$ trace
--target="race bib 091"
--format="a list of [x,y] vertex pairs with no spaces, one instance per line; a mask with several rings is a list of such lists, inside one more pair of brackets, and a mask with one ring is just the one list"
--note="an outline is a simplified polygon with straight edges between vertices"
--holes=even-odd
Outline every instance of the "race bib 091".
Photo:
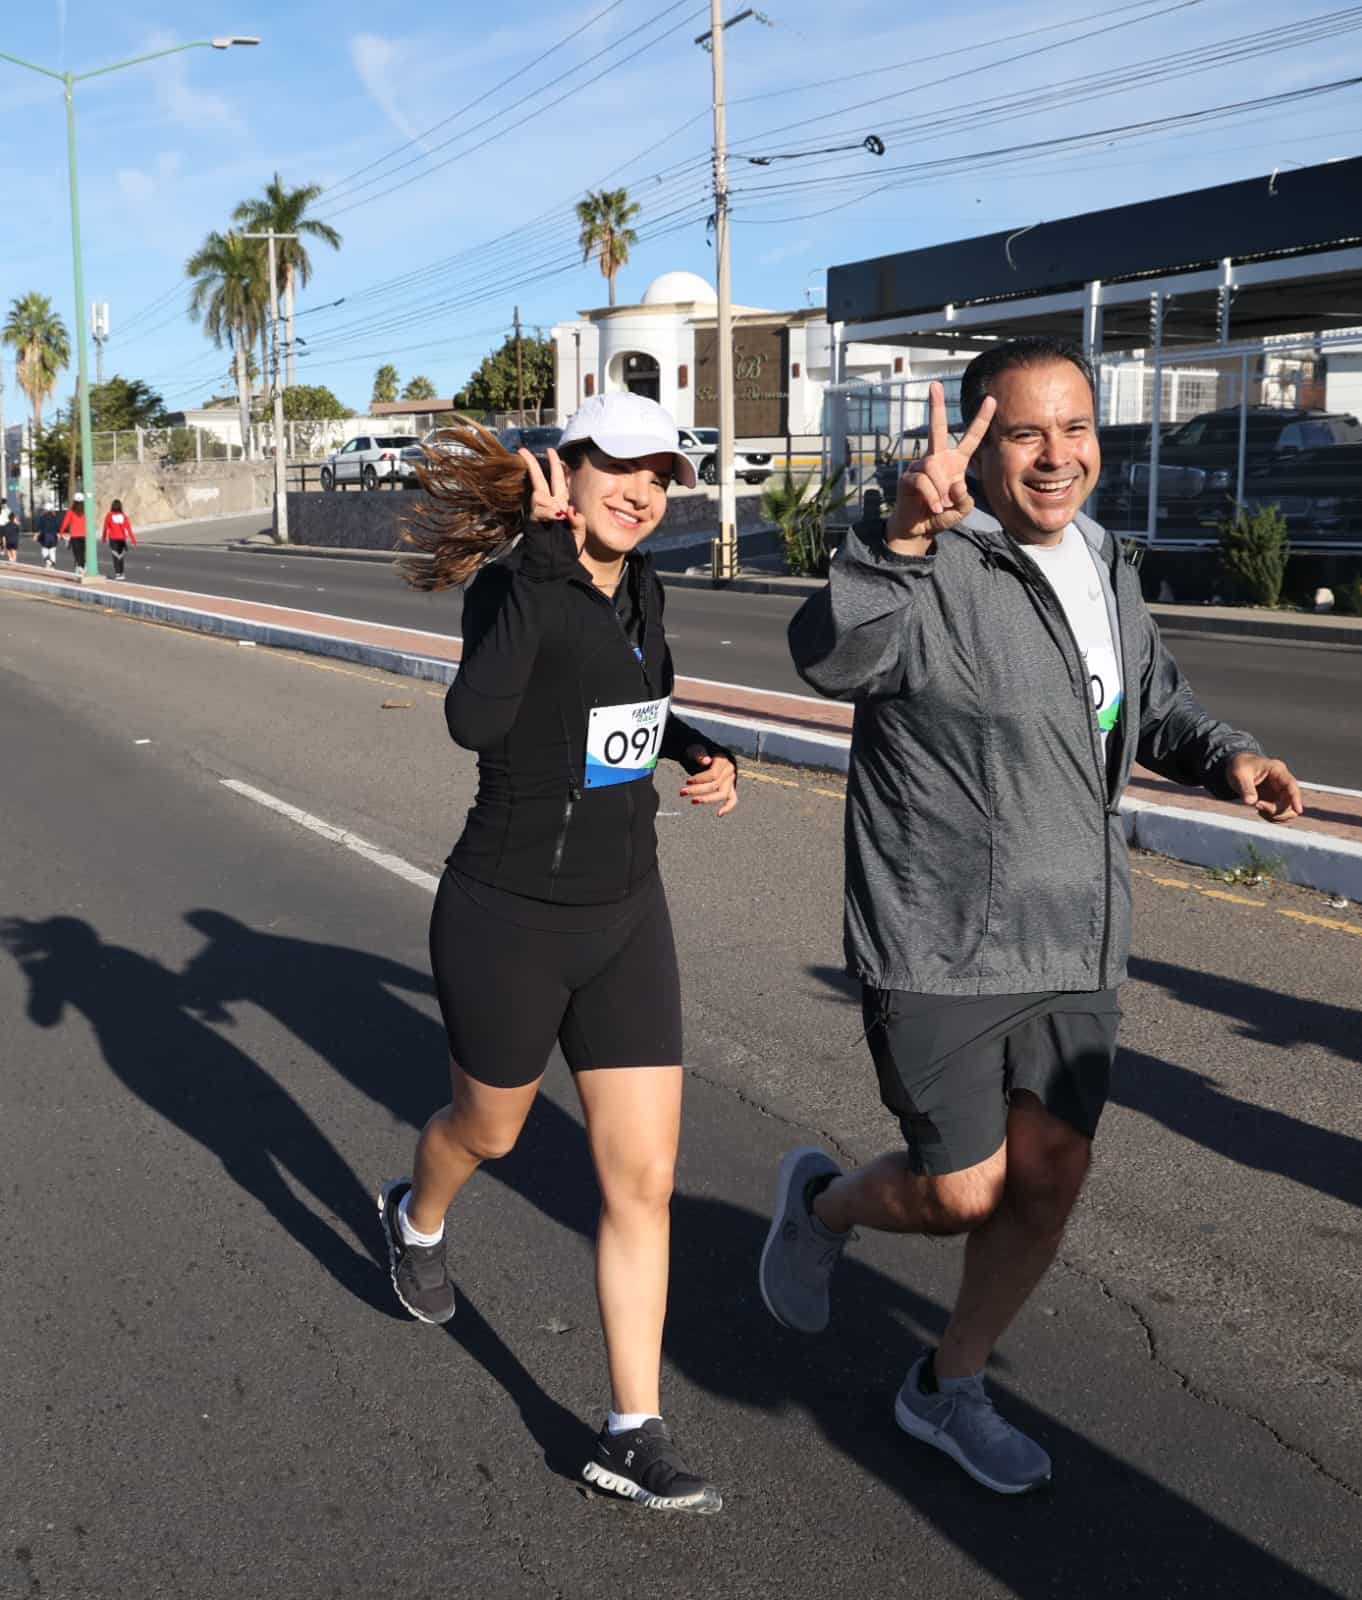
[[669,710],[670,698],[666,697],[658,700],[591,709],[588,719],[584,787],[589,788],[639,780],[650,775],[656,766]]

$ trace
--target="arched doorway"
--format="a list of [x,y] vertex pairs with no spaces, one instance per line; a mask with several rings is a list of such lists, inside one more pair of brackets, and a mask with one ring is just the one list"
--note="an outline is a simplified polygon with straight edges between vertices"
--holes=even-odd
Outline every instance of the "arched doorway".
[[620,371],[624,387],[630,392],[655,401],[660,401],[660,365],[653,356],[641,352],[629,352],[620,358]]

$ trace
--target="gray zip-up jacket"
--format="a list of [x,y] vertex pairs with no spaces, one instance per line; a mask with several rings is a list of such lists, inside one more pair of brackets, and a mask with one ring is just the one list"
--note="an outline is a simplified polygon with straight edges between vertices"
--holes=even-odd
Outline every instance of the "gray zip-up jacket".
[[1255,739],[1215,720],[1198,704],[1143,602],[1136,574],[1104,529],[1082,515],[1075,521],[1095,553],[1122,665],[1125,700],[1105,758],[1086,669],[1058,599],[1035,565],[992,517],[976,510],[926,557],[901,557],[853,532],[833,562],[828,586],[807,601],[790,623],[789,644],[800,675],[823,696],[856,702],[846,812],[846,954],[850,973],[877,987],[959,995],[1102,990],[1123,981],[1129,948],[1131,899],[1128,857],[1118,806],[1135,760],[1162,776],[1231,799],[1224,767],[1237,752],[1260,752]]

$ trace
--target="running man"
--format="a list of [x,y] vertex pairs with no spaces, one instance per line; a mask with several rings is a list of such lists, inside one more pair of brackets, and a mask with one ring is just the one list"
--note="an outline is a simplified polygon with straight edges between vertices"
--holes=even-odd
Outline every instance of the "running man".
[[[845,942],[849,973],[862,980],[864,1023],[884,1105],[899,1121],[906,1147],[848,1174],[818,1149],[793,1150],[783,1161],[759,1275],[763,1300],[780,1323],[810,1333],[828,1326],[830,1274],[854,1227],[908,1234],[967,1235],[961,1289],[940,1345],[914,1362],[894,1404],[898,1426],[947,1454],[984,1486],[1019,1494],[1050,1479],[1048,1453],[994,1410],[983,1379],[989,1354],[1049,1268],[1082,1185],[1109,1084],[1129,942],[1131,883],[1118,804],[1134,763],[1283,823],[1301,814],[1300,789],[1287,767],[1201,707],[1164,644],[1114,539],[1080,512],[1100,473],[1092,369],[1073,346],[1039,337],[1000,345],[973,360],[961,379],[962,438],[951,443],[941,385],[931,385],[929,452],[903,475],[885,538],[847,537],[824,588],[791,621],[790,646],[799,673],[824,696],[856,701],[847,801]],[[965,473],[972,472],[991,514],[976,509]]]
[[653,773],[659,758],[677,760],[689,774],[680,795],[724,817],[738,802],[732,756],[669,712],[674,672],[663,626],[663,587],[639,545],[661,522],[671,481],[696,482],[671,417],[656,403],[626,392],[588,400],[570,421],[547,475],[528,449],[512,456],[490,432],[469,425],[450,430],[422,473],[432,507],[411,538],[432,560],[408,574],[415,585],[433,590],[472,579],[463,609],[463,663],[445,702],[450,735],[478,755],[478,794],[435,897],[430,939],[436,989],[449,1038],[452,1097],[420,1134],[412,1179],[386,1184],[378,1197],[397,1297],[415,1318],[441,1324],[456,1312],[446,1260],[445,1211],[480,1164],[511,1152],[536,1096],[556,1040],[575,1078],[602,1198],[595,1278],[611,1382],[611,1409],[582,1475],[598,1490],[653,1509],[706,1513],[722,1508],[718,1489],[684,1463],[660,1415],[660,1361],[669,1267],[669,1207],[679,1135],[683,1078],[679,977],[668,908],[657,862]]

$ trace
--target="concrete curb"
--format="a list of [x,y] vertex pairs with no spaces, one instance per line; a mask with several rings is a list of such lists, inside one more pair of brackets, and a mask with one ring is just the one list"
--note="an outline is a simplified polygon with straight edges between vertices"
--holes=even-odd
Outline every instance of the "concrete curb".
[[[1293,883],[1362,902],[1362,844],[1311,833],[1295,832],[1266,823],[1126,798],[1121,805],[1126,836],[1133,845],[1195,865],[1220,868],[1242,865],[1249,845],[1282,862],[1284,878]],[[228,616],[103,588],[55,587],[47,580],[0,576],[0,594],[6,589],[93,606],[218,637],[308,653],[426,681],[449,684],[457,674],[456,662],[294,627]],[[741,756],[845,774],[849,769],[850,738],[739,716],[692,709],[677,700],[688,721]]]
[[1206,610],[1153,603],[1148,607],[1164,633],[1191,632],[1234,636],[1241,639],[1264,639],[1316,644],[1362,650],[1362,619],[1340,618],[1336,620],[1308,614],[1293,616],[1268,615],[1250,608],[1210,608]]
[[449,684],[457,673],[457,663],[294,627],[223,615],[189,606],[150,600],[120,592],[74,587],[57,590],[39,580],[4,578],[0,580],[7,587],[42,596],[95,606],[146,620],[227,639],[319,655],[419,679]]
[[1362,900],[1362,844],[1291,829],[1256,820],[1242,819],[1126,798],[1121,807],[1128,841],[1138,847],[1201,866],[1223,868],[1245,865],[1249,845],[1265,857],[1280,860],[1286,881],[1357,901]]

